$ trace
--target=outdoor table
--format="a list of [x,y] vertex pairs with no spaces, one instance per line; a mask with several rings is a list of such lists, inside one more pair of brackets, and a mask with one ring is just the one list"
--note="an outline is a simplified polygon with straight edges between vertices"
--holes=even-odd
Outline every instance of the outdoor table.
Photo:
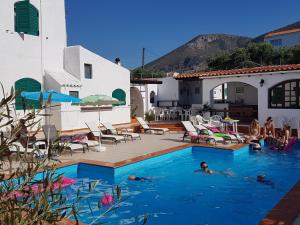
[[229,131],[229,125],[232,125],[233,129],[234,134],[235,133],[238,133],[237,122],[238,124],[239,120],[229,119],[231,118],[227,119],[226,118],[221,122],[223,122],[225,126],[223,127],[225,127],[225,131]]

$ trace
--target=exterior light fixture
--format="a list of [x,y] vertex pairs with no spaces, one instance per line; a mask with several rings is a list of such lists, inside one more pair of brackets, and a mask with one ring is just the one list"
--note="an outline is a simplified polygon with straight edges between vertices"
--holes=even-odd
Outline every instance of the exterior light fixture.
[[265,82],[264,79],[261,79],[260,81],[260,85],[262,88]]

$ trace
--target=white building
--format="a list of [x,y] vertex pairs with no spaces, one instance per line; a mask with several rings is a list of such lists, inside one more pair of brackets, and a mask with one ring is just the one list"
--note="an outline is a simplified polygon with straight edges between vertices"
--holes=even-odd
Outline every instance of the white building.
[[139,116],[144,116],[145,113],[151,110],[156,107],[168,107],[177,106],[179,101],[179,81],[170,76],[165,78],[154,79],[142,79],[132,80],[131,89],[131,104],[132,110],[134,115]]
[[273,47],[277,48],[282,47],[291,47],[297,44],[300,44],[300,28],[293,28],[295,29],[291,29],[280,31],[276,31],[268,33],[264,38],[264,41],[270,43]]
[[[120,106],[110,107],[105,108],[101,115],[102,120],[108,121],[115,124],[126,123],[130,122],[130,71],[93,53],[86,49],[80,46],[67,47],[66,35],[65,5],[63,0],[0,0],[0,57],[1,61],[0,68],[0,77],[6,91],[9,91],[11,87],[15,87],[17,94],[23,91],[36,91],[53,89],[59,92],[76,96],[80,98],[95,94],[103,94],[119,98],[124,104]],[[70,130],[84,128],[84,121],[98,121],[98,116],[97,109],[87,111],[79,106],[63,103],[53,111],[53,116],[50,120],[59,128],[65,130]],[[16,108],[21,110],[21,97],[16,98]]]
[[[223,71],[200,72],[180,74],[175,77],[180,81],[180,90],[189,90],[189,104],[191,105],[196,103],[191,99],[196,99],[197,104],[207,104],[213,108],[221,110],[225,108],[230,110],[233,118],[240,118],[249,119],[258,118],[262,124],[268,116],[272,116],[277,122],[283,117],[291,121],[300,120],[300,63],[293,65],[271,66],[252,68],[248,68]],[[223,84],[227,84],[227,99],[220,103],[219,99],[214,99],[214,89]],[[200,94],[198,94],[198,88],[200,88]]]

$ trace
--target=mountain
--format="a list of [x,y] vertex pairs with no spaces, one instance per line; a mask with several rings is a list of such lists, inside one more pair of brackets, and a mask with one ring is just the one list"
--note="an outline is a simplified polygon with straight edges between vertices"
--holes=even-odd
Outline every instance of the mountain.
[[264,40],[264,36],[268,34],[268,33],[275,32],[287,31],[288,30],[296,29],[300,28],[300,21],[298,21],[296,22],[283,27],[277,29],[263,34],[261,35],[260,35],[252,40],[254,42],[263,42]]
[[251,40],[251,38],[239,36],[224,34],[203,34],[205,35],[200,35],[185,44],[165,55],[155,60],[144,66],[146,70],[155,71],[159,71],[168,72],[175,71],[179,72],[188,70],[203,69],[207,68],[207,59],[212,56],[218,53],[230,51],[236,48],[245,47]]

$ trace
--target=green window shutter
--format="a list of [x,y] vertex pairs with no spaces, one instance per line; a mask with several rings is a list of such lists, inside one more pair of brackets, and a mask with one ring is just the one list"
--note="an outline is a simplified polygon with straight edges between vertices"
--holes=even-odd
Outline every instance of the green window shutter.
[[117,99],[122,103],[118,104],[115,104],[115,106],[120,105],[126,105],[126,94],[124,90],[120,89],[117,89],[112,92],[112,97]]
[[39,13],[37,9],[27,0],[23,1],[16,2],[14,6],[15,10],[15,31],[18,32],[22,32],[26,34],[34,35],[35,36],[39,36]]
[[32,92],[41,91],[41,84],[37,81],[33,79],[29,78],[24,78],[15,82],[15,87],[16,99],[15,97],[16,110],[22,110],[24,109],[23,105],[25,104],[25,108],[28,109],[32,109],[32,108],[37,109],[41,108],[40,107],[39,101],[26,100],[20,96],[22,91],[27,91]]

